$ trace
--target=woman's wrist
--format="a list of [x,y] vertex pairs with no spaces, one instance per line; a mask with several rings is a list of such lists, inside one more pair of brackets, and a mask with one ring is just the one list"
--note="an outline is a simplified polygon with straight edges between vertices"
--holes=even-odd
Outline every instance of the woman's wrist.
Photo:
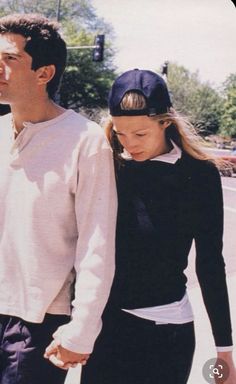
[[217,353],[220,352],[232,352],[233,350],[233,345],[229,346],[216,346],[216,349]]

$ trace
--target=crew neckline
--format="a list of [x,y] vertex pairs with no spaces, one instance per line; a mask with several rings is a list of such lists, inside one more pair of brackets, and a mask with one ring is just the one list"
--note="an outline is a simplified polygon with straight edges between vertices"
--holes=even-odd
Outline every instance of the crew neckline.
[[24,121],[23,123],[24,127],[28,127],[32,128],[37,127],[45,127],[56,124],[59,121],[63,120],[69,115],[75,112],[71,109],[68,109],[64,111],[64,112],[57,116],[49,120],[41,122],[33,123],[29,121]]

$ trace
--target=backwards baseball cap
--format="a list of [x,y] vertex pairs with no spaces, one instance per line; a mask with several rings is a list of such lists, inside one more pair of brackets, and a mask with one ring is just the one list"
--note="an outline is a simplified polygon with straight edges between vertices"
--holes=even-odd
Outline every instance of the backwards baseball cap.
[[[146,70],[133,69],[126,72],[121,75],[115,80],[109,93],[108,104],[111,116],[132,116],[145,115],[152,116],[168,112],[169,109],[172,105],[166,84],[163,78],[152,71]],[[127,110],[121,109],[120,105],[123,98],[126,93],[132,91],[139,93],[143,95],[146,101],[146,108],[137,110],[133,109]]]

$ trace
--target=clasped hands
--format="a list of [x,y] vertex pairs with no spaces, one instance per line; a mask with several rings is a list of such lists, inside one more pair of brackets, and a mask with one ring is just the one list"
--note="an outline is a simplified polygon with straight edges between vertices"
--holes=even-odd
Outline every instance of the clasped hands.
[[47,359],[53,364],[59,368],[67,370],[72,367],[78,366],[76,365],[78,364],[85,365],[90,355],[86,354],[76,353],[62,347],[59,341],[55,340],[53,340],[47,348],[46,348],[44,356]]

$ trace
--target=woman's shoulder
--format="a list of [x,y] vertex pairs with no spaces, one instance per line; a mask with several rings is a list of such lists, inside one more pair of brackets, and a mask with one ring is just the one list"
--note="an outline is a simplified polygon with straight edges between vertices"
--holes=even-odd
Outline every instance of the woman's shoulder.
[[188,168],[194,172],[195,172],[208,175],[208,174],[212,174],[214,175],[219,174],[219,171],[216,165],[213,161],[209,160],[204,160],[195,158],[189,154],[185,152],[183,152],[181,159],[182,164],[187,168]]
[[200,185],[201,190],[210,189],[220,188],[221,182],[221,178],[219,170],[214,162],[209,160],[203,160],[195,158],[188,154],[184,153],[181,159],[180,165],[181,169],[181,173],[188,179],[193,188],[198,190]]

